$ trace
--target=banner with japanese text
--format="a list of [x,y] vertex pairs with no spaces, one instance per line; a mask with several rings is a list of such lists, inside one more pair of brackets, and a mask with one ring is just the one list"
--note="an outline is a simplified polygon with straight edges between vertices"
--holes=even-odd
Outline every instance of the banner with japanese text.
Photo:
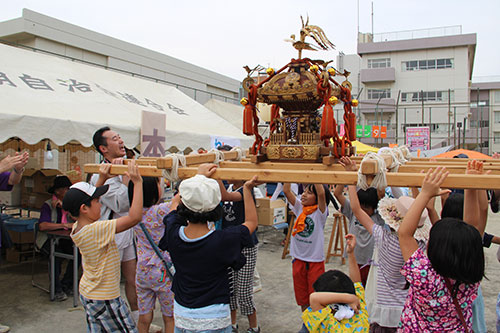
[[425,150],[430,150],[430,128],[426,126],[422,127],[406,127],[406,144],[410,151]]
[[[175,87],[81,63],[54,56],[0,44],[0,113],[2,121],[2,129],[0,133],[0,143],[15,136],[29,144],[36,144],[42,140],[49,139],[58,145],[63,145],[71,141],[76,141],[86,147],[92,146],[92,134],[102,126],[108,126],[119,133],[128,148],[135,148],[141,141],[140,131],[141,127],[142,111],[165,114],[168,118],[168,122],[163,130],[167,149],[174,145],[181,150],[190,147],[194,149],[201,146],[208,147],[211,143],[211,136],[220,136],[234,138],[240,141],[243,149],[251,145],[253,138],[244,136],[240,130]],[[160,153],[159,145],[157,151],[151,150],[152,154]],[[155,125],[160,131],[161,122]]]
[[141,155],[144,157],[162,157],[165,155],[166,123],[166,114],[155,112],[151,112],[142,110],[141,135]]

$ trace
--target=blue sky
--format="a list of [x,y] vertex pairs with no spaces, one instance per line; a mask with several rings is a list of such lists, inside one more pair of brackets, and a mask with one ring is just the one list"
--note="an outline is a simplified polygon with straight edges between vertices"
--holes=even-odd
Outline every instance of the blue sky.
[[[245,76],[244,65],[254,66],[258,64],[265,66],[280,67],[296,56],[296,51],[283,40],[293,34],[298,35],[300,27],[300,15],[309,15],[310,23],[322,27],[331,41],[337,46],[336,50],[305,54],[312,58],[335,59],[339,51],[349,54],[356,52],[357,0],[311,0],[307,1],[289,0],[285,1],[267,0],[240,1],[216,0],[205,1],[201,0],[182,1],[158,0],[128,1],[103,0],[97,1],[25,0],[5,1],[1,4],[0,21],[21,17],[22,8],[27,8],[82,27],[152,49],[240,80]],[[462,25],[462,33],[477,33],[477,46],[473,76],[500,76],[498,15],[500,15],[500,0],[477,0],[473,2],[459,0],[421,1],[405,0],[374,0],[374,33]],[[371,1],[359,0],[360,32],[371,32]]]

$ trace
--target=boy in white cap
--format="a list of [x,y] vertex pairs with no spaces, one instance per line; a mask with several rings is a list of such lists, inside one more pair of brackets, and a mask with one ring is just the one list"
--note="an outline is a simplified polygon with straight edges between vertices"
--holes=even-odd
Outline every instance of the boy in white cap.
[[245,263],[246,259],[241,254],[241,248],[254,246],[251,236],[257,226],[257,213],[251,193],[257,181],[256,176],[244,184],[243,193],[246,220],[243,224],[221,230],[210,230],[207,222],[219,220],[222,214],[220,189],[217,181],[209,178],[216,171],[216,164],[203,164],[198,169],[198,174],[180,183],[179,194],[172,200],[171,213],[164,220],[166,227],[165,233],[159,244],[160,249],[169,251],[176,270],[173,281],[172,289],[175,295],[174,302],[174,314],[176,331],[189,332],[231,332],[230,295],[228,276],[228,266],[239,270]]
[[128,170],[126,174],[134,184],[134,197],[128,215],[116,219],[99,221],[101,205],[98,198],[108,190],[108,185],[101,186],[109,173],[111,164],[104,164],[100,166],[99,179],[96,187],[84,182],[73,184],[63,198],[63,209],[67,210],[76,220],[72,228],[71,237],[80,250],[82,257],[83,274],[79,285],[80,299],[86,313],[89,332],[137,332],[135,324],[125,303],[120,296],[120,258],[115,239],[115,234],[122,232],[131,228],[141,221],[143,204],[142,181],[138,168],[133,161],[128,165]]

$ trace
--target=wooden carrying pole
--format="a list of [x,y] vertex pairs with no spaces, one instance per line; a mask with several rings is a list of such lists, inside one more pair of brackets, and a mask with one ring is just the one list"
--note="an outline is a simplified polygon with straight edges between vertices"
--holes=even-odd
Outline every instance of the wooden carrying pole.
[[[339,171],[332,172],[328,171],[292,170],[254,169],[219,168],[215,172],[212,178],[224,180],[249,180],[256,174],[260,182],[278,182],[327,184],[350,185],[356,185],[358,178],[357,172]],[[450,174],[443,183],[442,188],[473,189],[500,189],[500,176],[496,175],[468,175]],[[418,173],[386,173],[387,186],[402,187],[420,187],[426,174]],[[179,168],[178,172],[180,179],[187,179],[197,174],[197,168],[188,167],[186,168]]]
[[[227,180],[249,180],[256,174],[260,182],[281,182],[353,185],[357,184],[358,176],[357,172],[350,172],[344,171],[342,166],[337,163],[331,165],[332,160],[328,159],[326,164],[310,163],[264,162],[258,164],[246,162],[234,162],[222,161],[212,178]],[[420,187],[425,175],[420,172],[443,165],[449,169],[450,174],[443,184],[443,188],[476,189],[500,189],[500,164],[485,162],[484,170],[491,170],[491,175],[465,175],[466,159],[459,162],[445,163],[451,160],[441,162],[424,162],[401,165],[396,173],[390,172],[386,173],[387,185],[399,187]],[[155,159],[138,159],[139,168],[141,175],[157,177],[162,176],[162,169],[168,169],[172,167],[172,158],[167,157]],[[193,167],[179,167],[178,175],[181,180],[194,176],[197,172],[197,168],[193,166],[203,163],[213,162],[216,158],[215,153],[192,155],[186,156],[186,164]],[[375,161],[364,161],[361,167],[361,172],[366,175],[373,175],[377,173],[378,167]],[[111,174],[124,174],[127,169],[127,165],[113,165],[110,171]],[[88,173],[98,173],[100,164],[86,164],[83,170]],[[224,152],[224,160],[235,159],[239,156],[237,151]],[[387,165],[392,164],[392,156],[384,155]],[[153,165],[156,160],[156,167]]]
[[[246,162],[221,162],[219,166],[223,168],[272,169],[308,170],[315,171],[315,170],[322,171],[344,171],[344,167],[339,164],[325,165],[317,163],[303,163],[269,162],[264,162],[257,164]],[[441,165],[438,163],[431,163],[433,164],[413,165],[403,165],[399,167],[398,173],[418,173],[422,171],[426,171],[430,168],[435,168]],[[465,174],[466,166],[465,164],[463,165],[455,165],[445,166],[450,173],[459,174]],[[365,174],[374,174],[377,170],[376,164],[372,161],[368,161],[363,164]],[[485,165],[484,170],[491,170],[491,174],[496,174],[500,175],[500,166],[491,166]]]
[[[205,163],[213,163],[216,159],[216,153],[204,153],[206,154],[190,155],[185,156],[186,161],[186,165],[195,165]],[[172,158],[168,157],[164,157],[162,158],[158,158],[156,165],[159,169],[168,169],[172,168]],[[238,151],[230,151],[228,152],[223,152],[224,156],[224,160],[234,160],[238,158]]]

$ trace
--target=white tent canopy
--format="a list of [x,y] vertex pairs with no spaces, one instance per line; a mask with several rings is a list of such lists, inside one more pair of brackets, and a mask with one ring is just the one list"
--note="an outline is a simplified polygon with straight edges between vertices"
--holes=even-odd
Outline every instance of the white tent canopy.
[[214,142],[227,142],[232,145],[249,146],[253,138],[244,136],[241,131],[229,122],[218,116],[174,87],[59,58],[0,44],[0,118],[2,122],[2,129],[0,133],[0,143],[12,137],[18,137],[29,144],[34,144],[44,139],[50,139],[59,146],[75,140],[87,147],[92,145],[92,134],[100,127],[109,126],[119,133],[128,147],[136,147],[140,142],[141,110],[166,113],[166,147],[176,146],[180,149],[214,146]]

